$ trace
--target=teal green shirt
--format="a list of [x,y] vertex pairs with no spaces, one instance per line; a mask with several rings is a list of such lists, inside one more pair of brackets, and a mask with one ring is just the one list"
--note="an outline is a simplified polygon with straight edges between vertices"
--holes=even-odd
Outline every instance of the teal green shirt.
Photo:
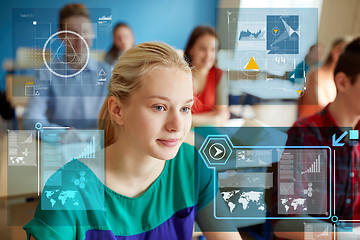
[[[210,203],[214,197],[216,187],[214,171],[207,168],[196,149],[184,142],[175,158],[167,161],[161,174],[141,196],[135,198],[127,197],[117,193],[104,185],[88,167],[79,160],[73,160],[57,171],[46,183],[34,217],[29,223],[24,226],[28,236],[33,235],[37,240],[46,239],[184,239],[191,239],[196,212]],[[52,178],[61,178],[62,186],[54,186]]]

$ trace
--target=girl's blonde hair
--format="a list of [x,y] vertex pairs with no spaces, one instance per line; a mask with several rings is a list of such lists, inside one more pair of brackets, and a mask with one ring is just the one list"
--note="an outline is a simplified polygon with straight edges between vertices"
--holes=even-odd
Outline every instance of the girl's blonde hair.
[[130,95],[136,91],[141,86],[141,82],[145,79],[148,73],[155,68],[160,67],[175,67],[186,72],[191,79],[191,70],[187,63],[179,53],[175,49],[164,43],[152,42],[147,42],[138,45],[127,50],[124,54],[120,56],[112,72],[112,76],[108,85],[108,94],[100,111],[98,125],[99,129],[104,130],[105,138],[105,146],[109,146],[117,140],[115,125],[116,127],[116,122],[112,119],[108,110],[108,99],[110,96],[114,96],[121,102],[126,102]]

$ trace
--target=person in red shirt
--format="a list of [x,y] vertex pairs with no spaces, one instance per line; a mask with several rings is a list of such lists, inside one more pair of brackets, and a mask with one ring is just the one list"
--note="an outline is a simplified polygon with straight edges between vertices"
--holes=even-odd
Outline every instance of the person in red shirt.
[[[341,147],[332,147],[332,137],[335,133],[336,138],[342,135],[345,129],[360,130],[360,38],[357,38],[348,45],[340,56],[334,71],[334,77],[337,93],[335,100],[329,104],[320,112],[306,118],[298,120],[288,132],[287,146],[328,146],[332,148],[333,159],[336,159],[334,168],[335,180],[331,183],[335,185],[335,211],[333,215],[337,216],[339,220],[360,220],[360,147],[358,143],[349,141],[349,137],[345,137],[341,142],[346,143]],[[304,232],[293,232],[287,231],[285,223],[281,225],[284,227],[280,230],[275,227],[275,236],[288,239],[304,239]],[[328,162],[327,166],[332,167]]]
[[215,54],[218,49],[219,39],[215,31],[212,27],[204,26],[198,26],[193,31],[190,37],[184,52],[184,56],[192,68],[194,95],[194,105],[192,109],[193,116],[192,119],[192,126],[216,125],[217,126],[226,122],[230,116],[226,91],[226,79],[222,80],[223,71],[216,67],[215,66]]

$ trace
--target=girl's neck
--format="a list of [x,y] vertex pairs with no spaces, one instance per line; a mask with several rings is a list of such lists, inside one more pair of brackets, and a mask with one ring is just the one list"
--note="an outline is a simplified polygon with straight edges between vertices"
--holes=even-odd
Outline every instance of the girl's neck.
[[208,75],[209,71],[209,69],[205,68],[196,68],[193,70],[193,74],[194,78],[199,78],[206,77]]

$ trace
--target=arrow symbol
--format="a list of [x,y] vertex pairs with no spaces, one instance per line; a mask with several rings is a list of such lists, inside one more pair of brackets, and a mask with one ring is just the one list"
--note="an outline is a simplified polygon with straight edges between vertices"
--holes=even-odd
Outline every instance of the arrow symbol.
[[214,146],[214,147],[216,151],[216,152],[214,156],[215,157],[221,153],[224,152],[218,148]]
[[347,134],[349,132],[345,131],[338,139],[336,139],[336,135],[335,133],[332,137],[332,145],[335,146],[342,146],[345,144],[343,143],[339,143]]

